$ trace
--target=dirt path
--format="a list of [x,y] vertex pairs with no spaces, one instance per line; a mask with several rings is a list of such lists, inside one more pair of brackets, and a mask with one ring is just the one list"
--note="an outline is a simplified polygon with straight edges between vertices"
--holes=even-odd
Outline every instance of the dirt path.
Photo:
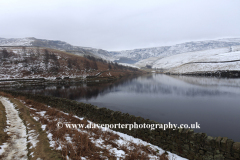
[[7,128],[7,134],[12,138],[9,138],[3,148],[2,147],[3,153],[2,152],[3,159],[9,160],[18,159],[28,159],[27,154],[28,153],[27,146],[27,140],[26,127],[23,122],[19,116],[18,112],[14,106],[7,98],[1,97],[0,100],[5,107],[7,120],[8,127]]
[[19,100],[14,98],[10,98],[11,101],[18,107],[20,114],[20,116],[25,123],[27,127],[28,143],[28,158],[31,160],[61,160],[62,158],[60,153],[54,150],[50,146],[48,138],[46,132],[42,130],[41,125],[39,122],[34,119],[33,118],[30,114],[31,111],[30,111],[28,107]]

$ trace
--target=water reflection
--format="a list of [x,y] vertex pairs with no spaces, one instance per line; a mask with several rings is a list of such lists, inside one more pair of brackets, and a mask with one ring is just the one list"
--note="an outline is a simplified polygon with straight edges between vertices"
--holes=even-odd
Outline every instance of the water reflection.
[[[212,78],[187,77],[181,76],[154,75],[150,76],[144,77],[140,77],[124,84],[124,85],[120,86],[118,90],[120,90],[123,92],[129,92],[141,94],[163,95],[170,94],[170,95],[189,96],[193,97],[196,96],[212,96],[227,95],[231,96],[240,94],[240,80],[238,79],[231,80]],[[201,80],[204,79],[205,81]]]
[[[191,124],[199,121],[201,128],[196,132],[205,132],[209,135],[214,136],[225,136],[236,141],[240,141],[240,106],[240,79],[226,79],[199,77],[176,76],[172,76],[157,74],[152,74],[119,81],[115,83],[95,85],[61,86],[53,86],[42,88],[28,88],[24,91],[41,94],[67,98],[96,105],[100,107],[104,107],[120,111],[150,119],[163,123]],[[24,90],[20,88],[17,90]]]

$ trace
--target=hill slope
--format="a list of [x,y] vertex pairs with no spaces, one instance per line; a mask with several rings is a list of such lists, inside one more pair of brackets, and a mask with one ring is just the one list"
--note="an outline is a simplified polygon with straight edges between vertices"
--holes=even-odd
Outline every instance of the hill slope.
[[168,73],[175,74],[184,74],[205,72],[228,71],[240,71],[240,47],[238,48],[236,47],[230,51],[229,52],[229,48],[225,48],[208,50],[203,51],[193,52],[184,53],[168,57],[163,58],[155,61],[153,65],[154,68],[160,68],[166,72]]
[[42,48],[36,47],[11,47],[1,48],[0,46],[0,79],[19,78],[40,78],[44,77],[49,79],[59,77],[67,77],[74,78],[79,77],[84,78],[87,76],[91,76],[98,75],[102,72],[101,76],[118,76],[128,74],[137,71],[139,69],[122,66],[112,62],[108,62],[104,60],[89,56],[83,57],[62,51],[51,49]]
[[[141,67],[151,66],[154,68],[159,68],[168,72],[172,73],[176,73],[183,74],[181,73],[203,72],[221,70],[238,70],[238,62],[220,63],[216,64],[206,63],[207,62],[211,62],[212,58],[221,61],[225,61],[226,57],[232,57],[229,61],[235,60],[236,55],[231,55],[234,53],[226,54],[229,52],[235,52],[240,50],[240,38],[229,38],[216,40],[212,40],[189,42],[168,46],[149,48],[138,49],[121,51],[116,52],[86,47],[73,46],[65,42],[32,38],[14,39],[10,39],[0,38],[0,46],[13,46],[17,45],[24,46],[34,46],[45,47],[59,50],[68,52],[76,55],[85,56],[93,56],[96,58],[102,58],[106,60],[114,61],[120,63],[125,63],[130,64],[134,66]],[[206,57],[211,58],[211,59],[206,59]],[[205,62],[203,64],[198,62]],[[219,54],[225,54],[220,56]],[[105,67],[106,70],[109,67]],[[197,62],[199,63],[192,63]]]
[[[136,62],[150,58],[155,57],[161,58],[178,54],[189,52],[201,51],[205,50],[221,48],[230,48],[231,46],[235,46],[240,45],[240,38],[228,38],[216,40],[197,41],[178,44],[170,46],[165,46],[149,48],[144,48],[131,50],[115,51],[110,51],[88,47],[74,46],[65,42],[57,40],[51,40],[39,39],[31,37],[29,38],[14,38],[8,39],[4,38],[0,38],[0,46],[36,46],[50,48],[70,52],[74,54],[81,55],[89,55],[108,60],[131,64]],[[136,66],[142,66],[141,64],[137,63]]]
[[98,58],[109,59],[105,56],[109,56],[107,51],[105,51],[101,49],[97,49],[88,47],[74,46],[68,43],[61,41],[57,40],[53,40],[39,39],[32,37],[28,37],[30,38],[9,38],[11,39],[4,38],[0,38],[0,46],[26,46],[41,47],[55,49],[72,53],[78,55],[82,55],[80,56],[87,55],[94,56]]

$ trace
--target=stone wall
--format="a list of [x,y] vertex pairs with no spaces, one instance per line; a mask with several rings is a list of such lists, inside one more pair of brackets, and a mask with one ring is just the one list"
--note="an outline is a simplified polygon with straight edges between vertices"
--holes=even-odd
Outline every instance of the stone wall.
[[[153,144],[158,146],[165,150],[169,151],[178,155],[189,159],[204,160],[240,160],[240,142],[236,142],[226,137],[214,137],[208,136],[204,133],[194,133],[193,130],[185,129],[179,129],[175,130],[169,129],[165,130],[159,129],[152,130],[148,129],[135,129],[129,130],[128,128],[124,129],[118,129],[118,128],[114,130],[136,137]],[[25,96],[30,99],[46,104],[59,109],[65,112],[71,112],[77,115],[77,116],[84,117],[96,123],[103,124],[132,124],[135,122],[138,124],[157,124],[157,122],[127,114],[128,113],[122,113],[118,111],[113,111],[109,109],[105,108],[99,108],[90,104],[81,103],[62,98],[50,97],[49,96],[35,95],[23,93],[14,92],[10,91],[5,91],[15,96]]]

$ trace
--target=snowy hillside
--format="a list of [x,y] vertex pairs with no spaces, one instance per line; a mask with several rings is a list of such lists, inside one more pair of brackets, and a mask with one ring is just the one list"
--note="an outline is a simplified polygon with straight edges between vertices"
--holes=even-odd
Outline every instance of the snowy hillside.
[[132,64],[136,62],[136,66],[143,67],[147,64],[151,65],[158,59],[178,54],[189,52],[193,52],[221,48],[230,48],[234,49],[234,46],[240,46],[240,38],[228,38],[216,40],[197,41],[193,42],[188,42],[174,45],[170,46],[165,46],[149,48],[136,49],[132,50],[114,51],[110,51],[88,47],[74,46],[68,43],[62,41],[56,40],[49,40],[33,38],[14,38],[8,39],[4,38],[0,38],[0,46],[36,46],[55,49],[66,51],[74,54],[81,55],[89,55],[102,58],[108,60],[112,61],[116,61],[120,63],[127,63]]
[[100,76],[101,71],[101,77],[118,76],[123,76],[131,72],[137,71],[138,69],[109,62],[89,56],[83,57],[57,50],[43,48],[41,47],[0,47],[0,79],[26,78],[41,78],[54,79],[57,77],[67,77],[74,78],[79,77],[84,78],[87,76],[93,76],[97,75]]
[[181,74],[185,73],[200,72],[204,72],[222,70],[240,70],[239,67],[240,61],[233,62],[215,63],[210,63],[208,62],[229,61],[240,60],[239,54],[240,48],[240,38],[229,38],[216,40],[212,40],[189,42],[174,45],[170,46],[164,46],[160,47],[148,48],[129,50],[114,52],[88,47],[73,46],[65,42],[56,40],[52,40],[38,39],[30,37],[31,38],[14,38],[8,39],[4,38],[0,38],[0,46],[36,46],[50,48],[64,51],[78,55],[83,56],[89,55],[92,56],[110,61],[115,61],[119,63],[133,66],[140,67],[152,66],[152,68],[158,68],[170,73]]
[[[183,62],[187,60],[183,60],[182,62],[178,61],[178,58],[180,58],[181,60],[182,54],[178,55],[180,56],[176,55],[163,55],[156,57],[151,57],[147,59],[142,60],[134,64],[136,66],[140,67],[144,67],[147,65],[149,65],[153,67],[154,68],[156,68],[169,69],[165,66],[168,65],[174,65],[173,63],[177,62],[178,63],[184,64],[185,63]],[[186,52],[188,55],[188,53],[191,54],[192,58],[194,58],[196,61],[199,57],[200,56],[201,58],[201,55],[197,55],[199,54],[206,53],[206,56],[208,56],[208,53],[212,52],[221,53],[229,52],[240,51],[240,45],[238,46],[234,46],[222,48],[216,49],[208,50],[193,52]],[[178,64],[175,64],[177,66]],[[172,61],[171,63],[169,62]],[[172,67],[174,66],[169,66]]]
[[9,38],[11,39],[0,38],[0,46],[32,46],[32,42],[34,41],[34,38]]
[[113,54],[105,50],[93,48],[87,47],[83,47],[83,49],[91,53],[97,57],[99,57],[106,60],[113,61],[115,60],[114,56],[112,55]]
[[[96,57],[105,59],[104,54],[98,54],[98,52],[101,53],[103,53],[97,49],[87,47],[73,46],[70,44],[62,41],[56,40],[51,40],[39,39],[32,37],[28,38],[9,38],[11,39],[4,38],[0,38],[0,46],[28,46],[41,47],[55,49],[69,52],[74,54],[84,56],[82,55],[86,55],[95,56]],[[95,51],[96,50],[98,51]]]
[[[156,57],[160,58],[188,52],[202,51],[205,50],[221,48],[227,47],[229,48],[232,46],[236,46],[240,45],[240,38],[230,38],[226,39],[212,40],[202,41],[188,42],[174,45],[170,46],[166,46],[150,48],[137,49],[133,50],[129,50],[117,52],[112,52],[110,53],[115,53],[115,59],[119,59],[121,57],[125,57],[129,58],[133,60],[139,61],[150,58],[155,57]],[[137,63],[136,65],[140,67],[141,67],[141,63]],[[151,62],[149,62],[150,64],[151,66]]]
[[153,63],[153,68],[160,68],[164,70],[169,73],[176,74],[181,74],[197,72],[205,72],[223,70],[235,70],[239,71],[240,69],[240,45],[239,47],[235,47],[230,49],[228,48],[215,49],[202,51],[184,53],[159,59]]

